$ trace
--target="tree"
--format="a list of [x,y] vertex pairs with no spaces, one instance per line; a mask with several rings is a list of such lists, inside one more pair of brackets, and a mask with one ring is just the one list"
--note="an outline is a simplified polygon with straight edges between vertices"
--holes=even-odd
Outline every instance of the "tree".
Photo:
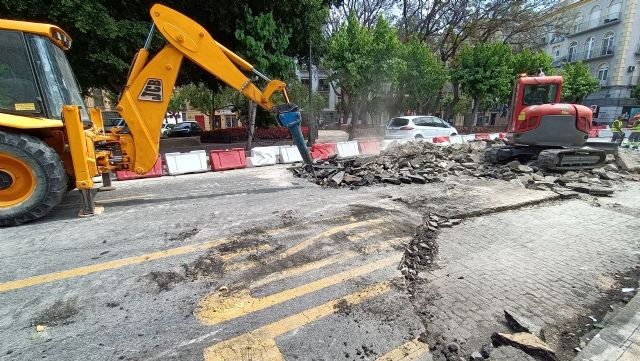
[[[151,24],[149,12],[151,1],[64,0],[55,2],[53,7],[51,1],[25,0],[0,0],[0,13],[3,17],[56,24],[64,29],[74,39],[73,48],[68,54],[70,62],[83,89],[98,88],[110,90],[117,95],[125,83],[130,63],[135,53],[143,44]],[[295,56],[305,54],[309,37],[320,38],[328,15],[328,9],[333,0],[300,0],[288,2],[245,0],[222,2],[214,0],[188,1],[168,0],[163,3],[187,15],[205,27],[218,42],[235,51],[240,43],[236,36],[236,29],[244,27],[246,8],[254,14],[272,13],[277,33],[290,34],[286,55]],[[219,84],[212,76],[195,66],[186,64],[179,78],[179,84],[203,82],[215,89]],[[164,43],[158,35],[153,43],[153,51]]]
[[237,93],[234,89],[227,87],[223,88],[216,92],[209,88],[203,83],[194,84],[190,83],[179,88],[175,91],[172,99],[177,106],[188,103],[192,107],[209,117],[213,115],[215,111],[230,105],[235,105],[235,96]]
[[379,17],[374,28],[368,28],[359,23],[357,16],[353,13],[348,16],[346,24],[341,25],[330,37],[323,59],[325,68],[330,70],[330,80],[336,84],[336,88],[340,88],[342,98],[351,114],[351,126],[350,139],[354,137],[356,124],[362,105],[372,97],[376,96],[379,92],[383,83],[392,80],[393,69],[398,65],[397,51],[400,45],[395,31],[384,18]]
[[638,83],[632,88],[631,93],[631,97],[635,99],[639,104],[640,102],[640,83]]
[[431,50],[415,38],[407,43],[402,45],[400,52],[400,57],[403,65],[399,68],[397,81],[398,85],[398,91],[396,92],[395,111],[401,110],[397,107],[399,106],[403,107],[401,109],[413,109],[419,113],[424,112],[424,107],[435,99],[441,91],[448,78],[448,75],[444,66],[431,51]]
[[[287,91],[290,101],[295,104],[299,106],[300,111],[304,112],[307,111],[309,103],[309,95],[308,86],[304,84],[300,81],[296,79],[293,79],[287,82]],[[313,95],[311,105],[312,103],[312,110],[314,114],[318,114],[322,110],[325,108],[326,100],[324,97],[316,92],[314,92]]]
[[[476,115],[482,100],[501,101],[506,102],[511,91],[512,77],[512,54],[509,46],[501,43],[490,43],[488,44],[478,44],[474,46],[464,46],[457,57],[451,73],[452,80],[461,86],[462,91],[468,94],[473,99],[472,112],[472,119],[476,119]],[[468,120],[465,125],[471,126]]]
[[592,93],[596,92],[600,89],[599,80],[591,75],[589,69],[588,65],[581,62],[565,64],[559,72],[559,74],[563,76],[564,80],[562,94],[562,101],[573,103],[582,103],[585,97]]
[[538,73],[541,69],[545,74],[551,74],[553,58],[542,52],[533,52],[528,49],[524,50],[515,54],[513,58],[513,66],[512,64],[514,78],[519,76],[519,75],[524,73],[529,75]]
[[178,114],[186,108],[186,104],[187,102],[185,98],[185,94],[180,91],[180,89],[175,89],[171,96],[168,106],[167,111],[173,119],[177,120]]

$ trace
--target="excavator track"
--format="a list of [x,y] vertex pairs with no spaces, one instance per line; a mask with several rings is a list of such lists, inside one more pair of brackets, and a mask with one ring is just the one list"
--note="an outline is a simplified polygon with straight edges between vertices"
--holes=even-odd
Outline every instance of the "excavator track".
[[603,166],[606,160],[606,154],[604,151],[587,147],[574,149],[548,149],[541,151],[538,155],[538,164],[540,168],[549,170],[560,171],[591,169],[597,168]]

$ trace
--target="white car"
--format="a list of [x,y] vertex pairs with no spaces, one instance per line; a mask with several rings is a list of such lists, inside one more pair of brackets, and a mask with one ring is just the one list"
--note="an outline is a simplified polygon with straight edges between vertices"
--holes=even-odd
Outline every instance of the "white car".
[[390,120],[385,130],[385,139],[419,139],[438,136],[445,136],[458,135],[458,131],[444,120],[434,116],[400,116]]

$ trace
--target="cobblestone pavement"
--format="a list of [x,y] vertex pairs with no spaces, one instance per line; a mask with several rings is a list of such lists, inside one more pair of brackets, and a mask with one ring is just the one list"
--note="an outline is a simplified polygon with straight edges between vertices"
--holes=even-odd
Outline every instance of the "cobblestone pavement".
[[[640,211],[640,192],[635,188],[617,194],[615,198],[605,199],[606,206],[597,206],[582,200],[572,200],[478,217],[466,221],[454,228],[443,230],[438,238],[440,250],[437,271],[421,274],[422,281],[415,293],[415,304],[418,311],[424,313],[423,318],[429,333],[435,336],[441,333],[449,340],[454,339],[463,340],[469,352],[479,350],[483,344],[489,344],[491,333],[507,331],[504,321],[503,309],[514,309],[543,327],[557,325],[584,311],[586,306],[596,303],[604,290],[598,287],[599,279],[617,272],[622,272],[640,264],[640,246],[637,237],[640,227],[635,216],[617,209]],[[492,360],[528,360],[533,359],[512,347],[503,347],[493,351]]]

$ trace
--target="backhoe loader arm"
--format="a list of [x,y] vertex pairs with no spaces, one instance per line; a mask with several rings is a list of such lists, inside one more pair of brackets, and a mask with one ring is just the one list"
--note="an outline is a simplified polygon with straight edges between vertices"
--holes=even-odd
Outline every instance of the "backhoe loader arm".
[[[161,125],[166,113],[183,57],[185,57],[270,112],[274,107],[270,99],[275,92],[283,92],[287,102],[286,85],[282,81],[269,79],[243,59],[215,41],[203,27],[188,17],[168,7],[157,4],[151,8],[150,12],[155,27],[166,39],[167,45],[149,61],[148,45],[152,36],[151,32],[144,48],[140,49],[133,61],[126,85],[120,98],[117,108],[130,130],[130,137],[125,134],[121,135],[122,162],[137,173],[143,173],[151,169],[157,160]],[[259,90],[239,68],[252,72],[269,82],[263,91]],[[288,111],[298,111],[292,105]]]

